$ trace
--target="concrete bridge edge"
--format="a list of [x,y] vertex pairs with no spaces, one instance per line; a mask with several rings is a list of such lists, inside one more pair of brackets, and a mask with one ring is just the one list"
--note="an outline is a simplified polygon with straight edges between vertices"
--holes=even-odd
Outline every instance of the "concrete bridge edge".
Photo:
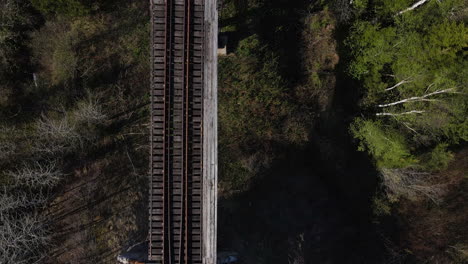
[[202,226],[203,242],[202,248],[203,252],[203,264],[216,264],[217,258],[217,202],[218,158],[218,137],[218,118],[217,75],[217,59],[218,37],[218,21],[217,0],[205,0],[205,17],[204,15],[205,39],[204,74],[204,90],[203,94],[204,98],[203,121],[203,210]]

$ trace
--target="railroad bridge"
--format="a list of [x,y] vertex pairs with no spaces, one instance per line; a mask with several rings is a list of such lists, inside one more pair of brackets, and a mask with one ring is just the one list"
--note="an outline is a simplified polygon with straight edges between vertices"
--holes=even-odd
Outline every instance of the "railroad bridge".
[[162,263],[166,264],[185,263],[216,264],[217,150],[217,44],[218,22],[216,0],[150,0],[152,33],[151,38],[152,65],[151,88],[151,128],[149,218],[149,242],[148,257],[149,263]]

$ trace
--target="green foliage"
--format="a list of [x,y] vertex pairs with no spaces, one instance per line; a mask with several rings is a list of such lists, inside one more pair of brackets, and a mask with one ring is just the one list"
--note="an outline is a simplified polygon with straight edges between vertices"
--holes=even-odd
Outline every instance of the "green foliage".
[[235,17],[237,13],[236,2],[232,1],[223,1],[223,9],[222,7],[219,11],[219,17],[221,20],[225,19],[229,19]]
[[352,2],[353,7],[358,10],[362,10],[366,9],[369,3],[369,0],[356,0]]
[[430,152],[428,156],[429,156],[427,161],[425,161],[426,165],[425,166],[427,170],[433,171],[446,169],[449,163],[454,157],[453,153],[447,150],[448,144],[440,143],[442,144],[439,144]]
[[[48,201],[52,198],[62,195],[63,188],[55,188],[64,175],[93,177],[87,168],[106,167],[110,164],[99,164],[96,159],[111,160],[114,166],[116,153],[125,153],[125,162],[116,162],[129,169],[116,173],[123,176],[138,173],[139,166],[145,168],[144,157],[132,160],[133,153],[144,153],[132,147],[133,142],[139,141],[134,145],[145,146],[145,130],[142,121],[148,113],[146,105],[149,83],[148,51],[149,47],[149,1],[135,1],[114,3],[106,12],[95,13],[96,1],[47,1],[33,0],[35,7],[42,12],[43,17],[31,5],[31,1],[15,0],[1,0],[0,5],[0,164],[0,200],[10,202],[9,197],[19,197],[19,204],[12,200],[13,205],[5,211],[5,203],[0,207],[3,231],[12,231],[13,236],[1,236],[0,257],[0,263],[26,263],[41,262],[45,256],[53,256],[47,253],[49,246],[36,243],[35,239],[42,239],[35,229],[46,230],[37,222],[30,223],[34,230],[26,226],[24,238],[15,229],[20,228],[24,218],[46,214]],[[15,221],[9,227],[3,223],[10,212]],[[94,182],[93,186],[104,186],[108,183],[104,181],[100,183]],[[57,223],[47,219],[47,227],[51,227]],[[30,13],[38,17],[37,21],[31,21]],[[108,120],[108,109],[114,119]],[[90,256],[98,253],[88,251]],[[88,161],[94,164],[89,166]]]
[[51,65],[53,69],[52,74],[52,79],[55,84],[70,80],[75,76],[75,72],[78,65],[78,59],[75,53],[71,44],[66,41],[63,41],[57,46],[53,53],[52,58],[52,65]]
[[[224,193],[240,191],[245,190],[253,177],[253,173],[248,170],[244,167],[242,165],[239,161],[220,160],[220,164],[221,164],[219,173],[221,177],[220,179],[222,191]],[[223,153],[222,157],[229,157],[229,154]]]
[[133,65],[135,64],[143,66],[148,64],[149,48],[149,40],[148,36],[150,31],[149,24],[140,24],[132,29],[130,33],[126,36],[122,36],[119,46],[123,49],[119,53],[122,57],[122,64],[127,65]]
[[374,197],[372,201],[373,203],[373,211],[375,215],[379,216],[383,216],[390,215],[392,207],[390,201],[384,197],[376,197],[378,196]]
[[369,120],[357,119],[351,127],[351,131],[356,138],[360,140],[359,151],[366,151],[374,157],[379,168],[402,168],[410,165],[416,162],[416,161],[411,154],[404,137],[399,132],[384,126],[381,122]]
[[257,35],[252,35],[240,41],[237,48],[236,53],[239,56],[243,57],[256,56],[260,55],[259,52],[261,52],[262,47],[260,45],[260,40],[259,40]]
[[[356,121],[353,132],[363,143],[377,161],[379,167],[395,167],[400,159],[405,160],[400,166],[416,165],[415,160],[411,158],[410,150],[414,153],[426,152],[427,146],[435,145],[442,140],[452,145],[468,140],[468,128],[466,118],[468,114],[467,87],[468,66],[465,48],[468,43],[468,28],[458,14],[463,7],[461,0],[439,1],[431,1],[415,9],[399,15],[397,13],[411,6],[414,1],[394,1],[381,0],[368,3],[368,8],[376,11],[367,15],[371,16],[358,18],[351,27],[346,43],[352,57],[348,67],[349,74],[361,83],[361,91],[363,95],[362,106],[373,114],[378,113],[381,120],[372,125],[370,121]],[[450,158],[450,154],[442,151],[443,147],[439,146],[432,154],[432,164],[427,169],[443,168]],[[383,152],[383,146],[390,148],[388,153]],[[385,144],[384,138],[395,142]]]
[[449,248],[448,252],[450,255],[454,264],[462,264],[468,262],[468,245],[463,243],[460,243],[453,246],[449,246]]
[[346,42],[350,49],[354,58],[349,67],[350,74],[357,79],[361,79],[365,76],[375,77],[383,69],[385,65],[391,62],[393,56],[391,52],[396,35],[396,31],[393,27],[382,28],[378,25],[374,25],[368,22],[357,22],[351,30],[350,37]]
[[220,183],[226,194],[234,190],[242,190],[248,187],[251,180],[261,171],[268,167],[275,154],[271,151],[275,142],[298,144],[307,140],[307,125],[299,118],[288,94],[286,83],[280,76],[276,56],[263,44],[257,35],[252,35],[240,41],[235,54],[219,57],[219,128],[220,162]]
[[283,82],[277,73],[276,62],[274,57],[267,58],[263,61],[260,61],[261,47],[256,36],[252,36],[240,42],[237,52],[237,56],[230,56],[221,58],[219,63],[220,71],[220,121],[223,125],[221,128],[224,133],[235,140],[247,141],[244,137],[262,139],[271,139],[280,134],[280,120],[284,119],[290,107],[285,92]]
[[45,27],[42,28],[40,32],[35,33],[33,40],[33,51],[37,59],[45,68],[48,75],[46,79],[50,84],[54,85],[61,84],[72,81],[76,75],[77,68],[79,64],[79,60],[77,52],[77,44],[82,36],[79,36],[78,33],[71,29],[70,25],[63,18],[55,22],[46,23]]
[[77,0],[31,0],[33,6],[43,13],[45,14],[62,15],[71,17],[80,16],[86,15],[90,13],[91,9],[89,4],[87,2],[89,1]]
[[310,30],[313,32],[322,29],[328,25],[331,25],[329,24],[333,23],[332,18],[331,18],[329,13],[323,13],[326,15],[320,16],[311,16],[311,18],[309,22]]
[[[128,67],[137,67],[141,70],[147,70],[149,67],[147,58],[149,54],[148,46],[149,22],[140,18],[133,18],[131,22],[123,20],[118,22],[112,21],[106,16],[84,16],[71,19],[63,17],[58,17],[45,24],[40,31],[34,33],[32,47],[37,63],[41,65],[40,79],[46,85],[69,87],[78,83],[89,85],[96,85],[107,81],[114,82],[115,77],[109,75],[113,70]],[[110,27],[114,28],[114,34],[106,34]],[[125,11],[134,14],[137,10],[129,9]]]
[[465,47],[468,41],[468,30],[466,26],[462,23],[458,23],[454,21],[445,20],[440,23],[435,24],[428,28],[426,36],[426,45],[430,46],[429,51],[431,56],[438,56],[442,55],[447,56],[451,59],[456,58],[459,51],[464,47]]
[[393,16],[400,11],[405,9],[411,6],[414,2],[413,0],[394,0],[390,1],[386,0],[378,0],[373,3],[373,8],[375,8],[377,15],[383,18],[384,17],[391,17]]
[[[440,23],[444,19],[449,19],[455,21],[462,21],[466,15],[466,11],[462,11],[466,6],[466,0],[452,0],[436,1],[430,0],[432,1],[428,1],[423,5],[418,7],[418,8],[398,16],[393,17],[396,23],[400,24],[404,24],[408,29],[420,29],[425,27],[429,25]],[[408,8],[412,3],[407,6]]]
[[25,72],[28,72],[27,50],[26,49],[29,31],[33,28],[34,21],[34,17],[29,8],[28,1],[12,0],[4,0],[0,2],[0,81],[0,112],[4,109],[13,105],[12,98],[21,94],[21,87],[25,81]]

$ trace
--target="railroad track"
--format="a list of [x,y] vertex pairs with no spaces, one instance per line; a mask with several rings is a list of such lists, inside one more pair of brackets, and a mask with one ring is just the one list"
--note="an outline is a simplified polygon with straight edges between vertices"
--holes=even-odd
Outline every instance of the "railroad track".
[[148,259],[153,263],[173,264],[178,263],[202,263],[202,168],[203,72],[203,26],[204,6],[203,0],[152,0],[152,75],[151,100],[151,144],[149,212],[150,222]]

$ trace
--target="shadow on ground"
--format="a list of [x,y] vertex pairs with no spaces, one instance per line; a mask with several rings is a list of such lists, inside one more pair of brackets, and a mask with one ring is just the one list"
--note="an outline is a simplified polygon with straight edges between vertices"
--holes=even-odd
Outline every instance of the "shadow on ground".
[[71,179],[66,183],[48,208],[47,212],[52,222],[53,228],[53,242],[47,263],[115,263],[117,255],[135,243],[145,240],[147,232],[147,212],[146,207],[147,181],[141,169],[145,169],[145,158],[140,157],[142,153],[137,153],[130,151],[123,145],[103,155],[84,161],[85,165],[74,171]]
[[[327,162],[316,157],[317,150],[286,150],[289,154],[287,159],[277,161],[270,171],[254,184],[250,190],[235,197],[220,201],[218,230],[219,229],[218,243],[221,251],[233,250],[239,252],[245,263],[294,263],[302,258],[302,263],[377,263],[381,247],[370,220],[369,203],[364,202],[363,193],[351,193],[343,194],[332,181],[337,178],[327,173],[333,173],[328,167]],[[364,168],[355,167],[349,170],[347,177],[356,177],[360,173],[370,173]]]
[[[320,113],[311,129],[309,145],[302,148],[291,146],[278,147],[272,155],[284,157],[275,161],[269,170],[257,176],[255,181],[247,191],[219,201],[218,240],[218,251],[237,251],[243,263],[255,264],[268,263],[332,263],[343,264],[347,263],[374,264],[380,262],[385,251],[380,236],[372,222],[372,205],[371,200],[376,188],[378,175],[370,160],[365,154],[358,152],[349,134],[349,124],[356,114],[358,94],[344,74],[340,74],[344,65],[342,61],[334,70],[337,80],[332,89],[330,107],[325,111]],[[236,31],[230,33],[230,40],[235,42],[256,33],[265,45],[278,56],[282,76],[287,82],[291,90],[304,83],[302,33],[304,25],[304,18],[308,12],[314,12],[308,8],[315,1],[295,1],[276,0],[272,1],[259,1],[258,6],[247,10],[247,1],[237,1],[237,10],[246,10],[234,16],[220,21],[221,26],[235,25]]]

